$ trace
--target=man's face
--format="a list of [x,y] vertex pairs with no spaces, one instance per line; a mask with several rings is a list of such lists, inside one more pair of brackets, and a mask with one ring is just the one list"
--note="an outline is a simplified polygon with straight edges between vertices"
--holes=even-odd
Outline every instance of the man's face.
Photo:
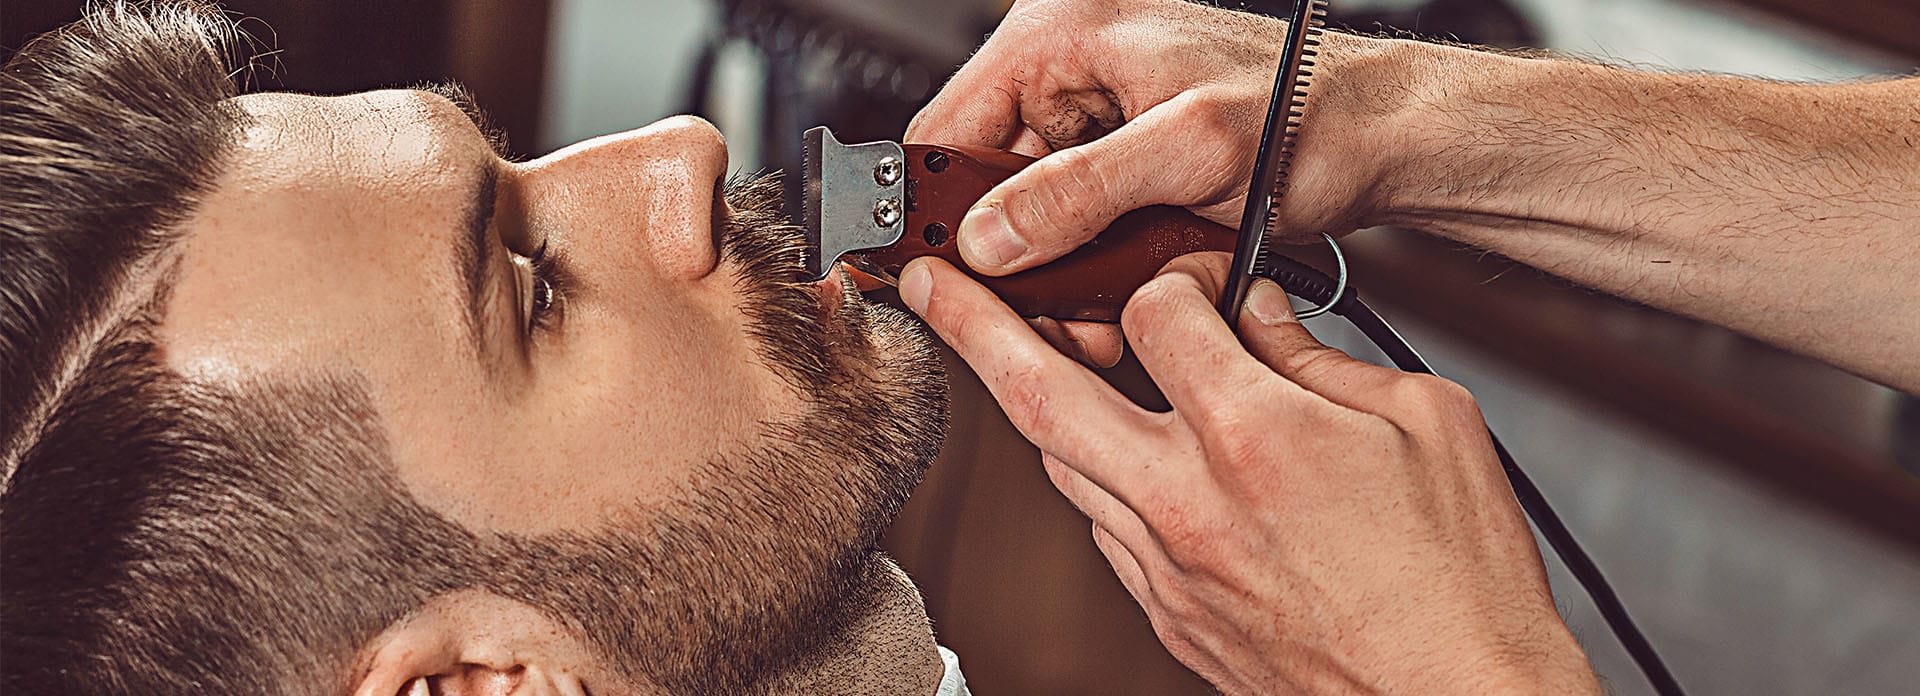
[[[727,157],[719,134],[702,120],[683,118],[581,143],[526,164],[502,162],[459,108],[432,93],[390,91],[331,98],[257,94],[240,100],[253,119],[222,181],[188,222],[183,262],[162,331],[170,363],[190,379],[229,380],[346,370],[363,375],[387,432],[398,476],[415,498],[471,530],[517,538],[614,539],[629,568],[553,569],[554,585],[645,585],[644,593],[684,595],[644,609],[658,620],[709,621],[716,649],[729,631],[776,629],[830,600],[836,578],[858,563],[930,458],[944,430],[943,382],[920,334],[897,312],[862,303],[838,275],[817,286],[800,284],[794,235],[771,215],[772,189],[764,185],[722,194]],[[583,613],[652,599],[596,594],[592,587],[558,587],[552,593],[595,596],[558,602]],[[700,626],[670,627],[698,644]]]

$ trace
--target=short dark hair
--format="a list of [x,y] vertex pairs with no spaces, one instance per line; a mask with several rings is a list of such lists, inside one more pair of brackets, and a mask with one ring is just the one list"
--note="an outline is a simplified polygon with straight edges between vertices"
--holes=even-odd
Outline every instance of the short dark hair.
[[146,317],[127,322],[87,364],[20,466],[0,508],[0,606],[4,606],[0,690],[8,693],[257,694],[346,692],[348,669],[368,640],[432,596],[458,589],[467,578],[435,569],[478,566],[475,536],[408,497],[388,466],[383,435],[365,394],[350,378],[283,379],[232,388],[187,383],[163,368]]
[[129,287],[128,276],[172,243],[176,225],[191,212],[195,198],[211,187],[243,117],[227,100],[237,92],[222,66],[234,29],[217,10],[198,4],[132,5],[116,3],[96,7],[83,20],[36,38],[0,69],[0,269],[0,385],[6,385],[0,411],[0,474],[6,474],[86,352],[100,342],[83,337],[104,332],[143,289]]
[[391,472],[377,418],[353,377],[300,377],[224,387],[190,383],[167,369],[154,330],[167,300],[169,253],[199,198],[213,186],[244,121],[228,71],[235,25],[217,8],[197,3],[108,3],[91,8],[84,20],[32,40],[0,70],[0,487],[0,693],[231,693],[340,692],[346,668],[367,639],[445,587],[417,561],[454,562],[477,547],[472,535],[413,501]]

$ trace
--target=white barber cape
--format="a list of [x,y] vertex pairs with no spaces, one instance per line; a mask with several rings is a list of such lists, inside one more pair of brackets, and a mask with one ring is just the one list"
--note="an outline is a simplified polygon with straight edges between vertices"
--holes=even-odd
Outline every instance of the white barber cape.
[[943,646],[937,646],[942,659],[944,669],[942,678],[934,696],[970,696],[970,692],[967,688],[959,667],[957,655]]

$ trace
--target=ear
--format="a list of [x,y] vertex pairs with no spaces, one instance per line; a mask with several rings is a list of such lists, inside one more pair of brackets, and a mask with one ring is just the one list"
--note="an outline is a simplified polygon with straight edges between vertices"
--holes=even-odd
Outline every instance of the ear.
[[366,673],[354,691],[355,696],[508,696],[517,692],[525,679],[526,668],[509,660],[488,659],[458,631],[458,622],[449,622],[435,611],[408,618],[376,639]]
[[564,664],[551,663],[558,655],[540,640],[529,640],[529,628],[509,615],[523,613],[505,598],[455,595],[436,599],[378,636],[366,649],[361,676],[353,691],[354,696],[518,696],[585,694],[581,683]]

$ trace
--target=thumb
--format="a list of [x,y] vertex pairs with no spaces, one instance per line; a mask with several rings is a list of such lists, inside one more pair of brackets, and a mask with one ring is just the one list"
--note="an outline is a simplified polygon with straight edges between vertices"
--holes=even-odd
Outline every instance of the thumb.
[[1406,375],[1397,370],[1365,362],[1320,342],[1297,320],[1284,290],[1274,282],[1263,278],[1255,281],[1249,291],[1240,322],[1240,335],[1248,351],[1277,374],[1334,403],[1357,410],[1376,412],[1383,398],[1390,399],[1393,393],[1391,386]]
[[1002,275],[1030,268],[1058,258],[1090,240],[1122,213],[1156,204],[1190,206],[1216,203],[1237,194],[1247,178],[1252,154],[1239,151],[1234,127],[1217,115],[1221,110],[1189,92],[1152,108],[1103,138],[1045,156],[991,189],[964,218],[958,233],[961,255],[974,270],[991,275]]

